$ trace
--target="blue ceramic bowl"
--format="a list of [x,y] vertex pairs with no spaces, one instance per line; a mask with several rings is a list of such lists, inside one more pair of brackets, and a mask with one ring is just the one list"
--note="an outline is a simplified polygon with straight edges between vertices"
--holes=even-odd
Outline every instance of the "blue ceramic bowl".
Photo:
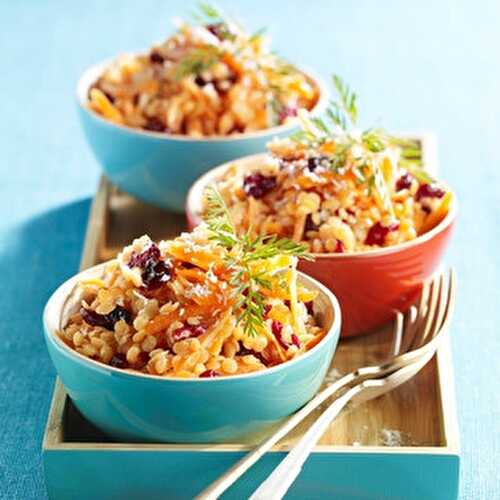
[[298,358],[283,364],[256,373],[217,378],[195,379],[168,378],[124,371],[99,363],[83,356],[68,347],[56,334],[72,309],[69,298],[75,284],[83,278],[100,275],[103,269],[101,265],[73,277],[58,288],[47,303],[43,318],[46,343],[57,372],[74,404],[86,418],[112,437],[119,440],[188,443],[254,441],[271,426],[303,406],[318,390],[330,365],[338,341],[341,323],[340,309],[337,300],[332,293],[316,281],[304,275],[300,275],[300,282],[320,292],[313,306],[318,320],[328,332],[318,344]]
[[[287,124],[252,133],[197,139],[182,135],[172,135],[140,130],[111,123],[87,107],[89,88],[111,62],[107,61],[90,68],[82,76],[77,87],[77,96],[80,119],[87,139],[95,156],[101,165],[107,177],[121,189],[147,202],[172,211],[183,212],[188,189],[197,178],[212,167],[226,162],[232,159],[264,151],[268,141],[274,137],[282,137],[294,132],[298,127],[297,123]],[[327,99],[325,87],[317,78],[309,77],[317,84],[320,91],[319,101],[313,110],[315,114],[324,111]]]

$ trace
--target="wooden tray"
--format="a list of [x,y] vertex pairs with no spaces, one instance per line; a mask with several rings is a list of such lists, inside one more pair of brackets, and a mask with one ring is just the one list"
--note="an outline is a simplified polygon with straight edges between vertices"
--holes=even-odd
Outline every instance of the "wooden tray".
[[[459,443],[449,342],[447,338],[435,358],[413,379],[389,394],[360,406],[348,408],[329,426],[287,498],[355,498],[456,499],[458,489]],[[47,488],[50,498],[67,498],[82,495],[91,498],[190,498],[221,473],[249,448],[243,443],[216,445],[145,444],[117,443],[112,441],[83,418],[67,396],[61,383],[57,380],[43,444],[44,462]],[[103,178],[91,208],[81,265],[81,270],[111,258],[134,238],[146,233],[156,240],[174,236],[184,229],[184,218],[147,205],[119,191]],[[390,325],[370,335],[341,341],[333,361],[330,378],[385,358],[391,341],[391,330]],[[313,415],[285,439],[226,494],[223,498],[243,498],[249,494],[277,462],[283,451],[290,446],[317,415]],[[429,159],[435,152],[431,142],[426,151]],[[177,477],[185,478],[186,483],[179,484]],[[116,473],[127,480],[116,481]]]

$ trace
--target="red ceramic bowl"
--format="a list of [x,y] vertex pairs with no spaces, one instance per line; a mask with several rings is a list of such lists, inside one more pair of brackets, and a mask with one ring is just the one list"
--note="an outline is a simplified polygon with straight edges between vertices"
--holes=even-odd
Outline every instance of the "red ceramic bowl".
[[[343,316],[342,336],[346,337],[366,333],[392,319],[397,311],[405,311],[417,298],[424,280],[430,277],[438,267],[451,235],[456,217],[456,201],[445,218],[430,231],[409,242],[376,250],[346,254],[336,254],[330,253],[314,254],[315,261],[300,261],[299,269],[327,286],[339,299]],[[188,195],[186,207],[187,222],[190,229],[195,227],[201,220],[200,214],[203,188],[220,176],[229,164],[225,164],[210,171],[199,179],[191,188]],[[241,164],[255,164],[263,155],[256,155],[236,160]]]

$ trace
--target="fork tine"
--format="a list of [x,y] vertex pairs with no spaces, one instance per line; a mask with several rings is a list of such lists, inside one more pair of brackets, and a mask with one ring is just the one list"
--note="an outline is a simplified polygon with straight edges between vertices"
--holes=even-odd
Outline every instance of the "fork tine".
[[418,306],[417,316],[412,326],[409,330],[406,340],[404,352],[412,351],[413,346],[416,342],[416,339],[422,331],[429,313],[430,312],[429,303],[432,300],[433,292],[435,285],[435,277],[434,279],[426,281],[424,285]]
[[424,343],[427,336],[430,331],[434,321],[436,313],[436,307],[440,296],[441,282],[441,274],[433,278],[431,284],[430,296],[424,316],[422,317],[422,321],[420,326],[410,345],[410,350],[414,350],[421,346]]
[[446,284],[445,283],[445,275],[441,275],[441,287],[438,308],[432,330],[428,335],[427,342],[428,342],[440,332],[445,327],[451,316],[453,311],[455,288],[455,275],[453,269],[448,270]]
[[456,274],[453,268],[450,268],[449,272],[447,292],[447,298],[445,312],[440,329],[444,329],[448,327],[451,318],[453,314],[455,304],[456,284]]
[[448,304],[448,300],[449,278],[447,280],[444,274],[440,274],[440,291],[437,308],[434,321],[431,329],[428,334],[427,338],[424,340],[427,342],[431,340],[442,328],[443,322]]
[[402,340],[404,318],[402,313],[398,311],[396,315],[393,332],[393,339],[392,356],[397,356],[400,352]]
[[420,322],[424,314],[424,312],[428,298],[429,292],[429,282],[425,281],[423,284],[421,294],[419,298],[416,306],[412,306],[416,311],[416,315],[411,322],[407,322],[405,326],[403,337],[403,345],[401,350],[402,354],[408,351],[412,343],[414,337],[418,331]]
[[440,322],[438,320],[440,312],[442,309],[442,304],[446,295],[443,288],[444,284],[444,276],[441,272],[434,280],[434,286],[433,293],[429,307],[425,327],[421,332],[420,337],[412,348],[417,348],[425,344],[428,340],[428,339],[433,337],[436,331],[439,331]]
[[442,332],[447,326],[451,317],[453,309],[455,288],[454,273],[450,269],[448,281],[448,286],[444,286],[444,274],[442,277],[443,279],[441,285],[438,302],[438,306],[443,313],[443,314],[439,312],[435,314],[442,315],[440,319],[437,315],[435,319],[432,323],[432,327],[424,342],[419,346],[400,356],[400,358],[404,358],[406,362],[423,356],[428,352],[435,351],[438,343],[443,337]]

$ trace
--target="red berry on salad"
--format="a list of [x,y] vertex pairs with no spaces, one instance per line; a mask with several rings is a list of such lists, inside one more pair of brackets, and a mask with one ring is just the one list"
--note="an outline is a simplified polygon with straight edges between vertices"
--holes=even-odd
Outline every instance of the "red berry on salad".
[[260,173],[254,173],[249,175],[244,178],[243,187],[246,194],[253,197],[257,199],[261,198],[274,189],[276,185],[276,176],[265,176]]
[[410,173],[405,173],[397,180],[396,185],[396,191],[400,191],[404,189],[408,189],[412,186],[413,177]]
[[441,198],[445,195],[445,191],[437,186],[430,184],[422,184],[418,189],[415,196],[416,201],[420,201],[423,198]]
[[394,223],[387,226],[383,226],[379,221],[371,227],[365,240],[365,244],[370,245],[374,245],[383,246],[385,242],[386,238],[390,231],[396,231],[399,227],[399,223]]

